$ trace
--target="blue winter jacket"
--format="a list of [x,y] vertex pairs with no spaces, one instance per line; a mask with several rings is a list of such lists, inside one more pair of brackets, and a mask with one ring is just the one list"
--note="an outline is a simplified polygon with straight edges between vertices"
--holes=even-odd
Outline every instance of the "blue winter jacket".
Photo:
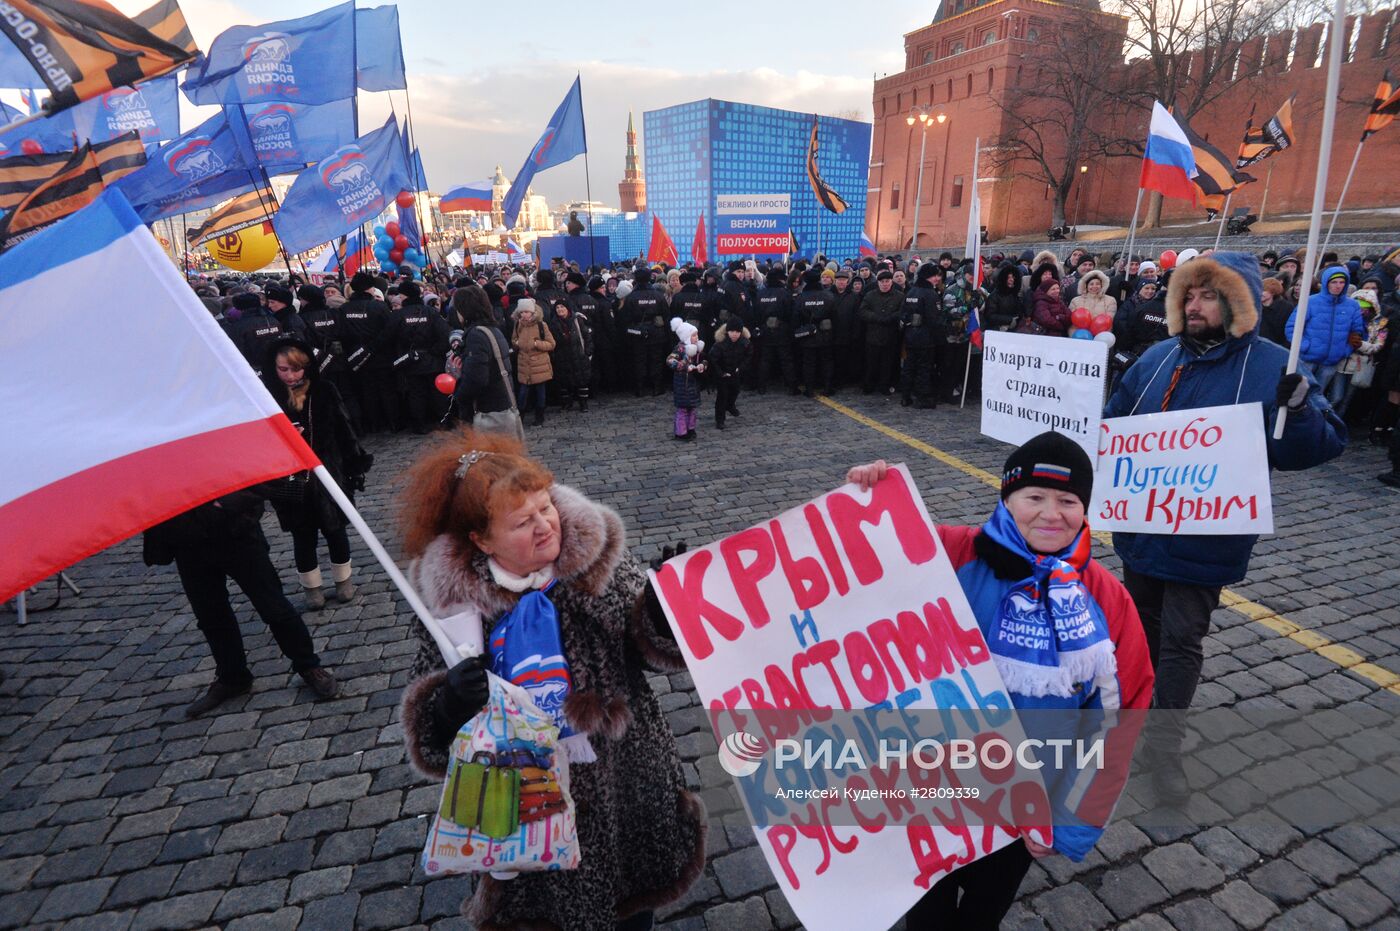
[[[1307,469],[1335,458],[1345,449],[1347,430],[1313,383],[1302,411],[1288,413],[1283,439],[1275,441],[1272,436],[1277,411],[1276,388],[1288,360],[1288,351],[1251,331],[1198,354],[1178,336],[1154,345],[1127,371],[1104,411],[1105,418],[1159,412],[1176,367],[1183,370],[1166,410],[1179,410],[1262,401],[1270,467],[1288,471]],[[1164,535],[1115,532],[1114,545],[1125,565],[1140,574],[1169,581],[1206,586],[1224,586],[1244,579],[1257,535]]]
[[[1345,295],[1328,294],[1325,283],[1338,274],[1349,277],[1345,267],[1338,265],[1327,268],[1321,279],[1324,285],[1322,292],[1309,296],[1300,358],[1312,364],[1329,366],[1338,364],[1353,352],[1348,340],[1349,334],[1355,332],[1365,337],[1366,329],[1359,305],[1355,300]],[[1285,332],[1289,340],[1293,338],[1297,313],[1296,308],[1286,323]]]

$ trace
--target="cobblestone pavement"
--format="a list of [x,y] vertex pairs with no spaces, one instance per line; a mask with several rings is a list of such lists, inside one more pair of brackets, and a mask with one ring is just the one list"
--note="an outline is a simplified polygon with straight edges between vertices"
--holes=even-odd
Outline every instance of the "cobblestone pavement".
[[[143,566],[138,539],[108,550],[71,570],[83,593],[17,627],[14,614],[1,614],[0,666],[7,674],[0,699],[0,926],[35,928],[466,928],[457,908],[470,883],[465,877],[426,881],[416,863],[439,787],[418,781],[405,763],[396,706],[414,648],[411,616],[358,540],[354,554],[362,595],[355,603],[307,616],[318,646],[345,686],[338,700],[314,704],[241,598],[236,600],[257,681],[254,692],[195,722],[180,713],[210,680],[213,665],[171,568]],[[990,513],[996,492],[984,482],[821,403],[771,394],[740,398],[741,415],[721,434],[702,416],[699,442],[681,445],[669,438],[670,398],[603,400],[588,415],[551,413],[547,426],[529,431],[533,447],[555,474],[622,513],[636,554],[649,559],[665,541],[715,539],[836,485],[851,464],[879,457],[908,462],[937,521],[977,523]],[[1400,497],[1371,480],[1383,465],[1380,452],[1361,443],[1323,469],[1273,478],[1278,535],[1261,543],[1241,596],[1285,615],[1305,633],[1285,638],[1231,610],[1216,611],[1198,703],[1214,705],[1261,698],[1303,707],[1333,705],[1358,716],[1400,713],[1400,689],[1378,687],[1376,677],[1400,672],[1400,573],[1394,567]],[[1116,824],[1082,865],[1056,857],[1033,866],[1005,928],[1400,928],[1400,829],[1358,826],[1306,834],[1279,822],[1271,828],[1145,831]],[[678,931],[785,928],[796,925],[748,830],[713,829],[709,867],[685,900],[661,912],[661,926]],[[911,411],[881,399],[844,394],[837,400],[975,466],[998,470],[1007,447],[978,436],[975,411]],[[375,437],[376,474],[360,505],[371,523],[392,540],[393,478],[422,442],[416,437]],[[691,768],[712,746],[687,675],[653,679]],[[1400,768],[1397,747],[1366,747],[1354,778],[1374,791],[1393,791]],[[1329,641],[1374,662],[1368,679],[1307,646]],[[269,517],[266,526],[289,593],[297,589],[289,542]],[[1100,545],[1099,556],[1116,569],[1113,553]],[[49,585],[33,604],[53,600]]]

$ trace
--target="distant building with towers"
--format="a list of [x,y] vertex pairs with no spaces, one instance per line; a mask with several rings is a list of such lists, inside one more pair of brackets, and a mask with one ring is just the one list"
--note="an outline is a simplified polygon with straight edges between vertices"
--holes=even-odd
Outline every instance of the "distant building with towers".
[[646,184],[642,174],[638,155],[636,134],[630,109],[626,133],[626,151],[624,177],[618,186],[620,198],[621,211],[625,213],[640,213],[646,211]]

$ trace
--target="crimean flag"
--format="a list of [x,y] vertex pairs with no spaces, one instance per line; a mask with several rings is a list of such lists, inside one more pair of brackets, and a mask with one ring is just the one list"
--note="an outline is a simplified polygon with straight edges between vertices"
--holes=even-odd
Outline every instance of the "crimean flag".
[[186,230],[187,243],[191,249],[218,234],[235,232],[271,219],[275,212],[275,199],[271,190],[264,187],[237,196],[215,210],[200,226]]
[[648,262],[663,262],[670,266],[674,267],[679,265],[678,251],[661,222],[659,216],[655,212],[652,216],[653,221],[648,256]]
[[460,186],[450,190],[442,196],[439,206],[440,211],[445,214],[454,212],[469,211],[489,212],[492,208],[492,183],[488,180]]
[[1378,85],[1362,136],[1363,142],[1371,135],[1388,125],[1400,112],[1400,92],[1392,83],[1390,74],[1388,69]]
[[1241,185],[1255,181],[1253,177],[1235,168],[1229,159],[1217,148],[1198,135],[1188,124],[1182,123],[1182,127],[1190,142],[1197,173],[1192,179],[1196,192],[1196,203],[1209,205],[1203,198],[1221,198],[1219,202],[1223,207],[1223,198]]
[[[0,601],[9,598],[62,569],[189,508],[256,483],[321,464],[116,188],[108,189],[73,222],[55,225],[0,257],[0,407],[0,422],[7,426],[7,441],[0,445],[0,540],[7,541],[0,577]],[[97,282],[142,312],[114,315],[109,304],[70,286],[74,282]],[[74,334],[104,350],[102,366],[71,365]],[[43,405],[35,405],[30,387],[49,384]]]
[[821,176],[818,165],[819,137],[819,123],[817,115],[813,115],[806,160],[806,169],[809,182],[816,197],[827,210],[839,214],[847,210],[847,204],[834,189],[825,183]]
[[703,213],[698,218],[697,225],[691,246],[692,260],[699,265],[708,264],[708,255],[706,245],[706,234]]
[[1291,146],[1294,138],[1292,106],[1297,95],[1293,94],[1285,101],[1274,116],[1259,127],[1254,127],[1251,116],[1247,124],[1236,162],[1236,168],[1245,168]]
[[1160,102],[1154,101],[1149,131],[1140,176],[1140,188],[1161,192],[1165,196],[1195,201],[1197,191],[1191,180],[1198,175],[1191,143],[1181,125]]
[[8,249],[94,202],[107,186],[144,166],[146,160],[145,149],[136,130],[110,141],[96,144],[88,143],[71,153],[67,162],[49,178],[38,185],[0,220],[0,251]]
[[[7,15],[0,17],[0,34],[13,43],[19,55],[52,93],[44,108],[51,114],[115,89],[165,74],[194,59],[196,53],[158,35],[142,23],[121,14],[105,0],[6,0]],[[162,16],[159,9],[150,16],[161,29],[173,23],[175,14],[168,11]]]

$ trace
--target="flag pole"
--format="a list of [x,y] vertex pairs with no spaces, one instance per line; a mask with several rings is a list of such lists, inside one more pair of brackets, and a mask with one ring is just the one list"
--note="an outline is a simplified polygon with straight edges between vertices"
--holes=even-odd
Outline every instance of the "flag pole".
[[[281,208],[277,203],[266,168],[260,163],[259,167],[261,172],[268,198],[264,199],[263,188],[258,188],[255,181],[255,191],[267,222],[271,222],[275,211]],[[288,280],[289,286],[294,273],[290,263],[289,255],[279,239],[278,247],[284,260],[284,264],[288,273]],[[269,210],[268,202],[269,198],[275,207]]]
[[1261,205],[1258,214],[1258,219],[1262,221],[1265,217],[1265,207],[1269,190],[1273,167],[1272,162],[1266,175],[1266,180],[1261,201]]
[[1219,249],[1222,236],[1226,225],[1233,196],[1233,189],[1228,194],[1221,211],[1221,216],[1213,249],[1214,251]]
[[[981,276],[980,255],[980,203],[978,185],[978,169],[980,157],[980,137],[976,137],[974,144],[974,157],[972,173],[972,200],[969,206],[968,236],[972,239],[973,283],[974,291],[980,289]],[[973,345],[969,336],[966,357],[964,375],[960,397],[959,410],[965,408]],[[972,312],[978,313],[975,307]],[[981,322],[979,313],[979,328]]]
[[586,135],[586,122],[583,111],[581,84],[581,72],[576,72],[576,78],[580,85],[579,103],[580,111],[580,126],[583,137],[584,149],[587,210],[589,218],[588,233],[590,249],[590,276],[592,273],[592,266],[596,265],[593,224],[591,189],[591,176],[589,167],[588,150]]
[[[180,239],[182,260],[181,261],[183,275],[188,285],[190,278],[188,259],[187,236],[182,235]],[[186,214],[181,213],[181,230],[186,230]]]
[[[1347,0],[1335,0],[1333,19],[1330,35],[1334,37],[1329,50],[1327,86],[1325,101],[1315,188],[1299,296],[1286,373],[1295,373],[1298,367],[1312,283],[1320,256],[1318,248],[1325,197],[1331,148],[1334,134],[1340,76],[1342,37],[1345,33],[1346,7]],[[1274,439],[1282,439],[1287,417],[1287,407],[1280,404],[1273,432]]]
[[1133,246],[1135,238],[1136,224],[1140,209],[1141,203],[1145,189],[1139,186],[1133,214],[1128,229],[1125,244],[1125,271],[1133,253]]
[[456,654],[456,648],[447,637],[441,626],[409,583],[369,526],[324,465],[317,465],[314,470],[323,487],[357,531],[419,619],[424,625],[445,657]]
[[1345,197],[1359,160],[1365,140],[1364,136],[1358,143],[1351,164],[1340,193],[1338,201],[1333,213],[1325,238],[1323,239],[1322,250],[1326,251],[1332,235]]

